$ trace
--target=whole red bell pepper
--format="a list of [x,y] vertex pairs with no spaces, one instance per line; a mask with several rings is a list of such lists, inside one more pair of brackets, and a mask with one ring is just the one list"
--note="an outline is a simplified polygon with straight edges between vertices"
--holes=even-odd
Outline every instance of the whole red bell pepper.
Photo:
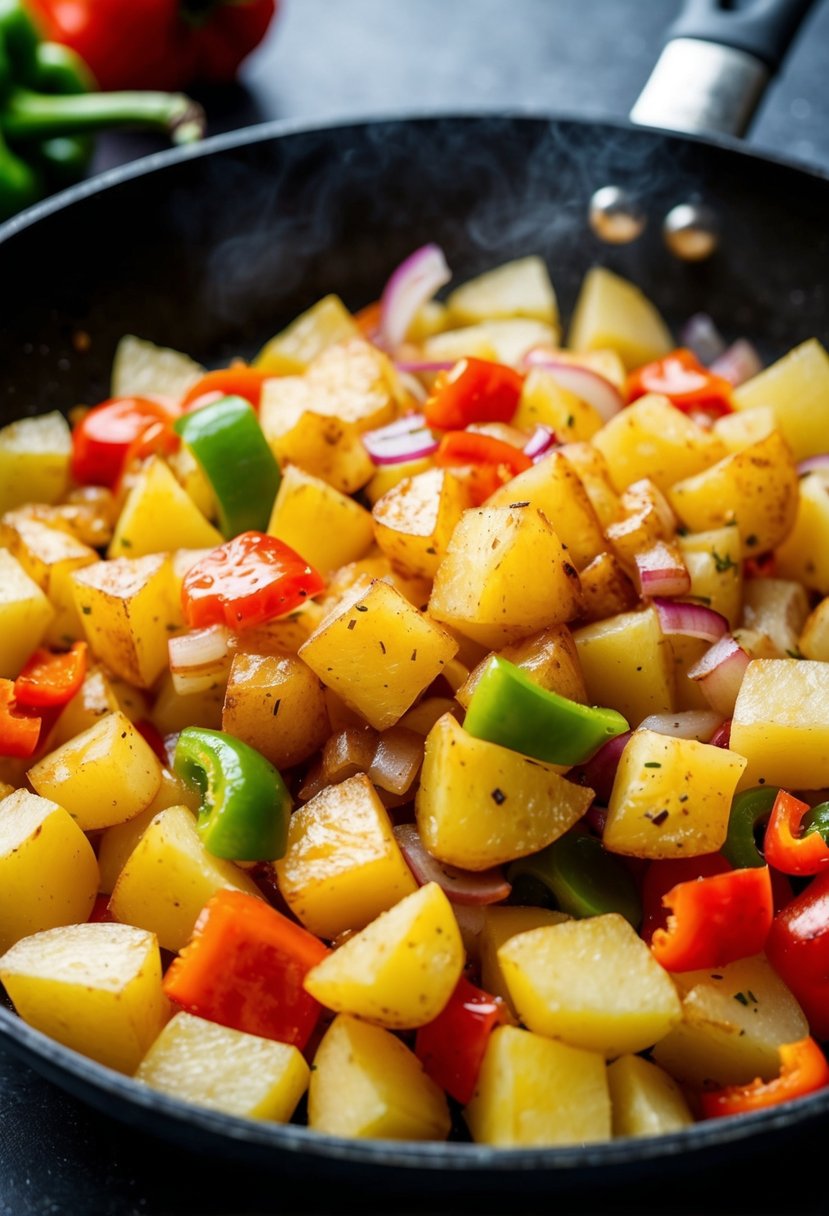
[[829,1039],[829,871],[823,871],[775,916],[766,943],[766,951],[769,961],[799,1002],[810,1024],[813,1033],[819,1040]]
[[415,1051],[427,1074],[450,1095],[464,1105],[471,1100],[490,1034],[497,1026],[511,1021],[505,1002],[477,987],[462,977],[445,1007],[436,1019],[420,1028],[416,1035]]
[[664,895],[663,901],[670,911],[667,930],[655,929],[650,946],[655,959],[669,971],[680,972],[720,966],[760,953],[764,947],[773,920],[773,903],[770,873],[767,866],[740,869],[680,883]]
[[228,83],[233,80],[243,59],[261,42],[277,9],[276,0],[128,0],[25,0],[44,37],[70,47],[85,60],[102,90],[145,89],[176,90],[193,83]]
[[749,1113],[778,1105],[783,1102],[812,1093],[829,1085],[829,1066],[823,1053],[814,1039],[808,1037],[795,1043],[782,1045],[779,1049],[781,1064],[780,1075],[767,1082],[757,1079],[748,1084],[731,1086],[721,1089],[703,1092],[700,1097],[703,1115],[708,1118]]

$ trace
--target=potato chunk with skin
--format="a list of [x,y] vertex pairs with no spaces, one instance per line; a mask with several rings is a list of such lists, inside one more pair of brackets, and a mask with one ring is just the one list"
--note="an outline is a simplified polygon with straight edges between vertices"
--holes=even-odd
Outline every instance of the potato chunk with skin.
[[299,1050],[293,1045],[262,1038],[211,1022],[182,1011],[176,1014],[165,1026],[136,1071],[136,1079],[157,1090],[197,1105],[239,1116],[281,1122],[289,1121],[307,1087],[310,1071]]
[[695,1121],[678,1083],[666,1072],[653,1063],[639,1056],[626,1054],[609,1065],[607,1074],[613,1113],[613,1137],[649,1136],[662,1135],[690,1125]]
[[55,614],[55,610],[41,590],[25,571],[19,562],[5,549],[0,549],[0,678],[15,678],[26,661],[40,643]]
[[161,784],[161,766],[152,749],[129,720],[120,711],[103,716],[97,723],[48,754],[28,771],[28,778],[35,790],[44,797],[52,798],[65,808],[84,831],[92,831],[127,821],[150,805]]
[[323,744],[330,731],[323,687],[319,679],[300,658],[289,655],[262,655],[238,653],[233,658],[224,701],[222,729],[253,747],[278,768],[291,767],[308,758]]
[[370,1025],[341,1013],[326,1032],[317,1051],[310,1080],[308,1103],[308,1121],[311,1128],[328,1134],[356,1138],[399,1140],[443,1140],[450,1131],[450,1117],[444,1093],[426,1074],[416,1056],[394,1035],[380,1027]]
[[47,644],[62,644],[84,636],[83,628],[74,600],[71,573],[99,560],[95,550],[59,528],[50,526],[20,511],[7,515],[0,524],[0,541],[8,546],[9,550],[47,597],[55,610],[55,615],[45,635]]
[[98,865],[91,845],[78,826],[64,809],[53,802],[21,789],[0,800],[0,952],[22,938],[44,929],[86,921],[92,909],[98,885]]
[[430,883],[411,893],[322,960],[307,974],[304,985],[310,995],[333,1011],[352,1014],[390,1029],[416,1028],[434,1019],[444,1009],[463,971],[464,951],[459,929],[449,900],[436,883]]
[[619,491],[646,477],[665,492],[674,482],[700,473],[727,455],[725,446],[714,434],[674,407],[668,398],[657,394],[647,394],[611,418],[593,440],[594,447],[605,457],[615,488]]
[[747,759],[747,764],[741,785],[745,788],[762,783],[793,789],[821,789],[829,784],[829,666],[821,661],[782,659],[754,659],[747,667],[734,710],[730,749]]
[[286,854],[275,865],[281,893],[299,921],[315,935],[331,940],[346,930],[359,930],[418,888],[394,838],[390,818],[367,776],[358,774],[335,786],[327,787],[291,816]]
[[458,646],[448,633],[416,609],[392,586],[380,580],[372,582],[367,592],[358,586],[356,595],[346,596],[300,648],[299,655],[326,685],[378,730],[395,724],[456,654]]
[[674,707],[674,688],[673,655],[667,638],[663,635],[656,610],[652,607],[641,611],[620,614],[575,630],[574,636],[590,702],[615,708],[634,726],[651,714],[671,712]]
[[0,979],[22,1019],[51,1038],[115,1070],[131,1075],[169,1017],[170,1006],[162,990],[161,959],[155,935],[132,926],[107,923],[89,923],[52,928],[23,939],[0,957]]
[[532,930],[509,939],[498,951],[498,958],[512,999],[523,1023],[531,1030],[610,1057],[643,1050],[661,1039],[680,1019],[680,1004],[670,978],[632,927],[620,914],[610,913]]
[[165,949],[178,952],[189,940],[199,913],[210,898],[220,889],[239,890],[249,895],[260,896],[258,888],[242,869],[207,852],[197,833],[194,814],[184,806],[174,806],[159,813],[146,828],[125,863],[115,884],[110,902],[110,912],[117,920],[151,930]]
[[[562,624],[548,628],[533,636],[503,648],[499,655],[522,669],[528,677],[541,687],[581,703],[586,703],[587,695],[576,646],[568,626]],[[491,656],[486,656],[474,669],[456,693],[457,700],[466,709]]]
[[473,1097],[463,1113],[473,1139],[478,1143],[513,1148],[574,1144],[609,1140],[611,1136],[611,1112],[605,1061],[600,1054],[551,1040],[526,1030],[505,1026],[494,1029],[489,1039]]
[[404,480],[393,487],[375,504],[372,512],[377,543],[393,565],[412,577],[433,578],[446,551],[452,534],[463,513],[471,504],[467,483],[447,469],[435,468]]
[[267,530],[303,555],[307,562],[325,574],[361,557],[370,548],[373,541],[372,518],[364,507],[323,480],[292,464],[285,468],[275,500]]
[[593,799],[593,791],[565,780],[553,767],[491,742],[471,737],[449,712],[441,717],[429,733],[416,803],[417,822],[424,845],[438,860],[476,872],[536,852],[561,836],[584,814]]
[[564,546],[543,513],[529,505],[466,511],[455,529],[446,556],[439,566],[429,604],[429,614],[484,646],[495,649],[550,626],[574,619],[580,608],[579,576]]
[[698,856],[717,851],[725,841],[732,798],[745,765],[743,757],[721,747],[641,729],[634,732],[621,755],[611,794],[603,839],[604,846],[611,852],[656,859]]

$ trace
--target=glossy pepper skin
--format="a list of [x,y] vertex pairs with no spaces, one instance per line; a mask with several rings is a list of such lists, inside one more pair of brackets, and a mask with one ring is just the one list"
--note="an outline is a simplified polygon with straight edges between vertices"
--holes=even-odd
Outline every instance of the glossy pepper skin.
[[766,943],[766,951],[769,961],[790,989],[803,1009],[815,1037],[821,1040],[829,1039],[829,871],[823,871],[775,916]]
[[86,61],[102,89],[177,89],[196,82],[219,84],[232,82],[243,59],[261,42],[276,12],[277,0],[128,0],[27,0],[28,7],[48,38],[71,47]]
[[829,1085],[829,1064],[817,1043],[810,1037],[793,1043],[781,1045],[779,1049],[781,1064],[780,1075],[767,1082],[758,1079],[746,1085],[735,1085],[712,1091],[703,1091],[700,1098],[703,1116],[707,1118],[723,1117],[767,1109],[786,1101],[812,1093]]
[[768,866],[740,869],[680,883],[663,896],[663,902],[670,910],[667,929],[655,929],[650,946],[656,960],[669,971],[689,971],[724,965],[762,952],[772,924],[773,902],[770,873]]
[[604,849],[599,839],[576,827],[536,854],[514,862],[508,867],[507,876],[522,903],[524,899],[521,880],[528,877],[545,889],[560,910],[575,918],[582,918],[615,912],[625,917],[635,928],[642,921],[642,904],[633,878],[622,862]]

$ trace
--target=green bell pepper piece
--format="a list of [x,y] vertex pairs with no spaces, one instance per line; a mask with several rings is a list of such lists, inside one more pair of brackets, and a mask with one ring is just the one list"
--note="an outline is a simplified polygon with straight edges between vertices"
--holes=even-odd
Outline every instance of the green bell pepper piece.
[[551,764],[574,765],[586,761],[608,740],[627,731],[630,724],[614,709],[585,706],[537,685],[517,666],[495,655],[489,661],[473,693],[464,722],[464,728],[472,735]]
[[[41,168],[46,188],[51,191],[64,188],[82,179],[87,171],[94,153],[94,137],[89,135],[68,136],[64,135],[45,140],[31,149],[32,160]],[[35,64],[36,71],[35,86],[39,92],[52,95],[79,95],[96,89],[95,80],[83,60],[71,49],[52,42],[41,42],[36,49]]]
[[188,727],[179,734],[174,757],[174,769],[181,777],[200,791],[202,800],[197,821],[197,830],[206,849],[215,856],[232,861],[273,861],[283,856],[286,848],[288,825],[292,804],[291,797],[277,769],[252,747],[225,733],[204,728]]
[[33,85],[36,74],[36,61],[37,49],[41,41],[37,27],[19,0],[0,0],[0,36],[10,67],[10,81],[16,84]]
[[801,831],[803,835],[813,832],[818,832],[821,836],[825,843],[829,844],[829,802],[824,802],[815,806],[805,814],[801,823]]
[[40,175],[36,168],[11,150],[0,132],[0,220],[7,218],[37,201],[41,196],[43,187]]
[[767,864],[757,845],[756,832],[761,823],[768,819],[778,792],[775,786],[758,786],[741,792],[734,797],[730,812],[726,841],[720,851],[735,868],[759,867]]
[[624,864],[608,853],[599,839],[580,829],[570,831],[538,853],[511,863],[506,872],[507,879],[513,886],[513,899],[533,901],[533,893],[541,889],[549,894],[556,906],[573,917],[582,918],[614,912],[619,913],[636,928],[642,920],[642,905],[634,880]]
[[266,531],[281,478],[279,467],[259,424],[256,414],[249,402],[238,396],[227,396],[177,419],[173,427],[188,446],[212,486],[218,506],[220,530],[228,539],[247,531]]

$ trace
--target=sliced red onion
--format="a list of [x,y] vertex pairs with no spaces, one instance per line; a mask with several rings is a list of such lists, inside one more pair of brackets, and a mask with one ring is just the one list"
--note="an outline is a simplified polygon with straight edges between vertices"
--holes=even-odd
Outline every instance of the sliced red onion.
[[479,872],[468,872],[439,862],[427,852],[414,824],[397,825],[393,830],[398,845],[413,875],[421,886],[431,882],[436,882],[452,902],[465,905],[485,905],[500,902],[508,897],[512,887],[505,879],[500,869],[496,868]]
[[414,375],[425,374],[432,374],[444,371],[448,371],[452,369],[457,361],[406,360],[397,362],[395,365],[398,371]]
[[555,432],[543,424],[538,424],[530,438],[524,446],[523,450],[526,455],[536,461],[548,454],[557,444]]
[[728,632],[728,623],[725,617],[705,605],[683,601],[655,598],[652,602],[658,613],[662,630],[665,635],[677,634],[694,637],[711,642],[716,641]]
[[528,351],[524,361],[527,366],[539,368],[549,373],[558,384],[592,406],[606,423],[624,407],[624,401],[618,389],[602,375],[590,368],[571,363],[557,358],[554,354],[538,349]]
[[797,464],[797,472],[800,477],[812,472],[824,472],[829,471],[829,454],[820,454],[804,459]]
[[727,749],[730,747],[730,740],[732,720],[729,718],[724,720],[722,724],[714,734],[709,741],[712,746],[716,746]]
[[380,335],[383,345],[390,350],[395,350],[403,341],[414,317],[420,308],[433,297],[438,290],[450,281],[451,274],[442,251],[436,244],[427,244],[414,252],[400,264],[390,277],[382,293],[380,304]]
[[229,632],[224,625],[215,625],[170,638],[168,642],[169,665],[175,690],[181,695],[206,691],[225,679],[230,663],[229,644]]
[[384,427],[363,434],[362,439],[364,447],[375,464],[379,466],[394,464],[417,459],[430,455],[438,448],[438,442],[426,426],[422,414],[410,413]]
[[726,343],[711,317],[704,313],[698,313],[691,316],[682,328],[680,336],[682,346],[690,349],[704,365],[709,365],[726,351]]
[[636,554],[635,559],[641,594],[650,598],[660,596],[679,596],[689,593],[691,586],[690,575],[680,555],[664,544],[658,543],[649,549]]
[[593,789],[597,801],[605,806],[609,801],[620,757],[633,732],[628,731],[609,740],[586,763],[571,771],[567,778]]
[[736,387],[758,374],[763,368],[763,363],[755,347],[745,339],[738,339],[721,355],[710,364],[710,371],[724,378]]
[[728,634],[718,640],[687,673],[689,678],[696,681],[706,699],[715,711],[727,717],[731,717],[747,666],[751,660],[750,655]]
[[723,715],[712,710],[692,710],[668,714],[653,714],[644,719],[639,725],[637,729],[641,730],[645,729],[678,738],[696,740],[700,742],[709,742],[722,724]]

